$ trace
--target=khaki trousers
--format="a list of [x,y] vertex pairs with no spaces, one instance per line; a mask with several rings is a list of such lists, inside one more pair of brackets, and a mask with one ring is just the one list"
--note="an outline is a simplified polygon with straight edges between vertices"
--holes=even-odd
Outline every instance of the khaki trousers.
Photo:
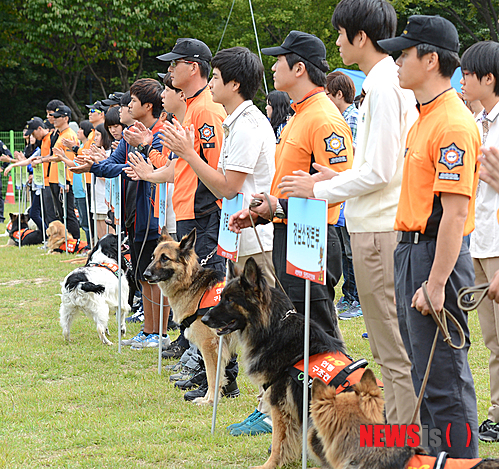
[[371,350],[375,361],[380,366],[384,388],[386,414],[387,424],[409,424],[416,405],[416,399],[411,376],[411,364],[402,340],[399,328],[396,307],[394,303],[395,292],[394,287],[394,260],[393,256],[397,241],[397,232],[381,232],[379,233],[351,233],[351,245],[356,283],[364,320],[366,325]]
[[[499,423],[499,305],[493,301],[485,297],[477,309],[480,325],[485,346],[490,350],[489,365],[490,383],[491,405],[488,410],[488,418],[494,422]],[[490,283],[496,271],[499,270],[499,256],[492,258],[473,258],[473,262],[475,271],[475,284]]]

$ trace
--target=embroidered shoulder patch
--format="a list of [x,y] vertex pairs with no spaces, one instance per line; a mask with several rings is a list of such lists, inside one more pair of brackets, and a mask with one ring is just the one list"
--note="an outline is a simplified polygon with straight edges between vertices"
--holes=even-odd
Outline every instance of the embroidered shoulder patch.
[[215,136],[214,127],[204,123],[202,127],[198,129],[200,133],[200,139],[204,140],[208,142],[210,140]]
[[440,148],[440,157],[439,162],[445,166],[450,170],[458,166],[464,166],[463,158],[465,151],[460,149],[454,142],[446,148]]
[[346,148],[344,144],[344,137],[342,137],[333,132],[330,136],[324,139],[324,140],[326,147],[326,152],[331,152],[337,155],[343,150],[347,149]]

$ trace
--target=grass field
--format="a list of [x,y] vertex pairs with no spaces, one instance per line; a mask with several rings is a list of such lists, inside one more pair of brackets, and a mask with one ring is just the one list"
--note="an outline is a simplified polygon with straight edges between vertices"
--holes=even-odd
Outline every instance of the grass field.
[[[83,317],[74,321],[71,344],[64,343],[58,320],[60,282],[75,266],[61,262],[67,255],[48,255],[36,247],[0,248],[0,468],[107,468],[112,469],[143,468],[244,468],[265,462],[272,435],[249,437],[230,437],[224,427],[243,419],[255,409],[257,391],[241,370],[238,381],[242,396],[233,400],[222,399],[218,409],[217,430],[213,437],[210,432],[212,408],[199,407],[183,401],[183,393],[173,387],[165,373],[160,376],[157,371],[157,350],[133,351],[126,347],[118,354],[116,321],[113,315],[110,324],[111,340],[116,343],[111,348],[101,345],[92,322]],[[469,315],[473,344],[470,357],[478,398],[479,421],[485,419],[489,401],[488,352],[483,346],[476,312]],[[356,358],[365,357],[373,363],[368,344],[360,335],[366,330],[361,318],[340,324],[351,354]],[[480,456],[499,456],[499,444],[480,444]],[[133,325],[126,336],[130,337],[139,331],[140,325]],[[302,467],[299,462],[287,467],[294,468]],[[5,225],[0,224],[0,233],[5,232]],[[8,238],[0,238],[0,244],[5,244]]]

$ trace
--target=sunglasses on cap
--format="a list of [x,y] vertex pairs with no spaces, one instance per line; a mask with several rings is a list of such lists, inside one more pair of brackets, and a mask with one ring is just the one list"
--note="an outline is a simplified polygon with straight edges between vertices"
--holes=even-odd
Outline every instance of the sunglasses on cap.
[[95,112],[99,113],[102,113],[103,111],[96,109],[91,109],[90,108],[89,113],[97,113]]
[[170,63],[171,68],[175,68],[178,64],[183,63],[192,64],[198,62],[193,61],[189,61],[182,59],[175,59],[177,60],[172,60]]

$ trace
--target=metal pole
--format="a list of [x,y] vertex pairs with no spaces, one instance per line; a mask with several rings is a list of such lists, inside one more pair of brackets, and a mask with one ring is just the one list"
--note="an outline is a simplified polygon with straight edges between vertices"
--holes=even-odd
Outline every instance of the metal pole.
[[66,184],[64,184],[63,189],[63,200],[64,220],[65,234],[65,238],[66,254],[68,254],[68,243],[67,222],[67,201]]
[[44,201],[43,197],[44,185],[40,190],[40,197],[39,195],[40,200],[41,210],[42,226],[43,246],[44,250],[45,249],[46,235],[45,227],[44,208]]
[[163,330],[164,310],[163,312],[164,306],[164,297],[162,293],[161,292],[160,299],[160,309],[159,330],[159,336],[158,357],[158,374],[161,375],[162,365],[162,344]]
[[[249,4],[255,35],[256,42],[259,56],[261,61],[262,61],[262,59],[260,47],[259,43],[257,30],[253,11],[252,4],[251,0],[249,0]],[[266,96],[268,93],[268,89],[266,79],[264,73],[263,78]]]
[[21,211],[22,185],[22,178],[20,178],[20,185],[18,191],[18,207],[19,205],[18,214],[18,225],[19,241],[18,246],[19,244],[19,249],[21,249],[21,242],[22,244],[21,235]]
[[[223,346],[223,341],[224,337],[222,334],[219,338],[219,346],[218,351],[217,366],[216,377],[214,402],[212,418],[211,434],[213,435],[215,432],[217,410],[220,394],[219,390],[221,370],[221,365]],[[226,279],[228,275],[228,258],[226,261]],[[225,372],[225,370],[222,371]]]
[[94,246],[96,245],[98,241],[97,230],[97,222],[96,209],[96,205],[95,180],[95,176],[96,175],[92,174],[92,180],[91,184],[92,194],[92,201],[94,205]]
[[89,243],[92,250],[94,246],[94,241],[92,236],[91,234],[90,221],[91,223],[90,210],[89,195],[87,190],[86,177],[83,173],[82,176],[82,184],[84,189],[85,195],[86,208],[87,216],[87,222],[89,235],[89,239],[87,240]]
[[303,393],[303,423],[302,456],[302,469],[307,469],[307,444],[308,422],[308,410],[309,404],[308,400],[309,384],[309,376],[308,372],[309,368],[309,343],[310,321],[310,289],[311,283],[307,278],[305,281],[305,320],[304,343],[304,370]]
[[122,338],[121,334],[122,314],[123,314],[122,307],[122,266],[121,243],[122,242],[121,235],[121,191],[122,187],[121,180],[121,173],[118,177],[118,182],[119,186],[118,191],[118,200],[116,204],[115,210],[118,217],[115,216],[115,223],[116,229],[118,233],[118,268],[119,274],[118,278],[119,282],[118,297],[118,320],[117,318],[118,326],[118,352],[121,353],[121,346]]

